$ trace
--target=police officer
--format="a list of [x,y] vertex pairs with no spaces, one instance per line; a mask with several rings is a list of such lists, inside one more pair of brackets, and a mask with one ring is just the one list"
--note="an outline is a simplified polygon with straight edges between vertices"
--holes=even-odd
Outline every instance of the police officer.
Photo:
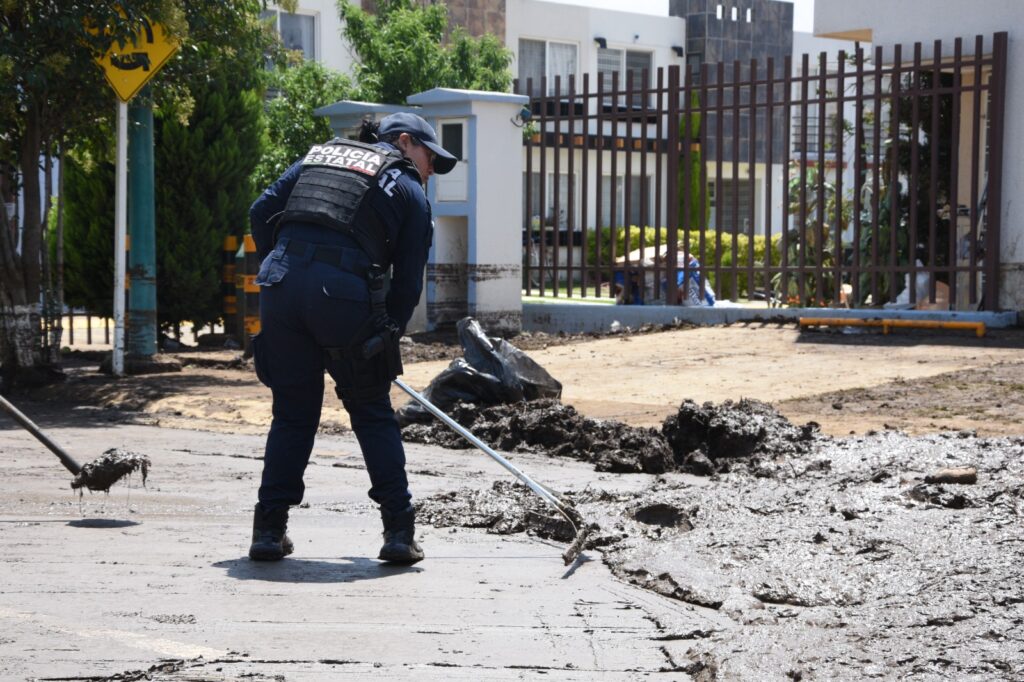
[[389,396],[391,381],[402,372],[398,342],[419,299],[432,232],[432,218],[423,187],[432,173],[448,173],[457,160],[439,145],[435,132],[423,118],[406,112],[387,115],[378,125],[365,121],[358,141],[337,139],[313,147],[262,194],[249,210],[253,235],[262,264],[255,283],[259,284],[261,331],[252,342],[257,377],[273,391],[273,418],[267,440],[249,557],[254,560],[279,560],[294,550],[287,533],[288,508],[301,502],[304,491],[303,477],[321,415],[325,368],[335,381],[337,393],[349,415],[371,480],[370,498],[380,506],[385,538],[378,558],[388,562],[413,563],[425,557],[415,537],[415,516],[405,470],[405,454]]

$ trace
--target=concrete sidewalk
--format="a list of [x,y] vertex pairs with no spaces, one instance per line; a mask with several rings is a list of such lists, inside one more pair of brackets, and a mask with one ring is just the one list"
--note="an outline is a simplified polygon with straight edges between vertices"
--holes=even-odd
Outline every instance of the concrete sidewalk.
[[[306,478],[308,508],[294,509],[289,531],[296,543],[296,554],[277,564],[255,564],[245,557],[261,463],[262,437],[178,430],[139,425],[90,424],[72,416],[59,425],[45,419],[41,426],[83,463],[116,446],[151,456],[153,467],[147,487],[117,485],[109,495],[87,493],[81,500],[68,486],[71,478],[52,454],[6,419],[0,426],[0,547],[0,679],[141,679],[126,673],[148,671],[155,680],[320,680],[376,678],[430,680],[540,679],[551,680],[640,679],[659,672],[658,679],[686,679],[688,633],[714,630],[719,614],[656,596],[616,580],[592,551],[571,570],[561,565],[562,546],[522,535],[503,537],[465,530],[422,528],[421,537],[428,559],[410,568],[389,568],[374,560],[380,541],[379,518],[364,493],[369,484],[353,436],[320,436]],[[422,496],[466,486],[484,488],[509,475],[480,452],[408,446],[413,495]],[[602,475],[583,464],[515,454],[513,462],[555,489],[580,489],[588,483],[611,490],[637,489],[650,483],[650,477]]]

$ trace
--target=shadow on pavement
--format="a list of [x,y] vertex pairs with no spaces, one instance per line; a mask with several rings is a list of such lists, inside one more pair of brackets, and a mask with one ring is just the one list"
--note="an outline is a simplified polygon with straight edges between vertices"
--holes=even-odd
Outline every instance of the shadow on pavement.
[[989,329],[984,337],[978,338],[971,331],[959,330],[896,329],[889,334],[883,334],[882,329],[863,327],[829,327],[802,329],[796,343],[817,345],[907,347],[924,345],[972,348],[1024,348],[1024,331],[1016,328]]
[[111,529],[122,528],[140,525],[139,522],[127,520],[92,518],[71,520],[66,524],[71,527],[84,528],[90,528]]
[[[148,375],[132,375],[116,378],[97,373],[78,376],[72,380],[28,388],[20,388],[4,396],[42,429],[58,427],[93,428],[109,428],[112,424],[131,423],[139,417],[147,418],[146,408],[153,403],[169,396],[194,394],[201,395],[210,387],[236,386],[240,395],[248,392],[257,383],[239,370],[235,375],[191,373],[171,373]],[[0,430],[21,428],[16,422],[0,412]]]
[[214,567],[226,569],[228,576],[240,580],[258,580],[270,582],[313,583],[342,583],[383,578],[408,573],[422,572],[422,567],[389,565],[363,557],[341,557],[332,561],[312,559],[290,558],[274,562],[256,562],[246,558],[222,561],[214,563]]
[[579,567],[595,560],[585,554],[582,554],[576,558],[561,577],[561,579],[567,579],[573,576]]

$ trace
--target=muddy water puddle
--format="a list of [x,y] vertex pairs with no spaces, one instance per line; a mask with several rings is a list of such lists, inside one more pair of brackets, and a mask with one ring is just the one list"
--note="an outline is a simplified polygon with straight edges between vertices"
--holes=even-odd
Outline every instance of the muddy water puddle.
[[[1024,491],[1024,438],[981,439],[966,431],[913,438],[894,430],[839,441],[816,436],[814,428],[789,425],[764,404],[701,406],[683,404],[674,427],[659,435],[673,445],[670,469],[693,471],[691,454],[699,451],[708,462],[709,483],[697,486],[678,476],[660,476],[643,492],[612,492],[590,487],[565,493],[587,519],[600,525],[588,544],[620,578],[678,601],[684,609],[708,621],[697,636],[665,624],[665,639],[688,639],[687,657],[720,679],[1024,679],[1024,533],[1021,528]],[[486,490],[462,490],[420,501],[424,524],[481,528],[493,533],[526,533],[565,543],[572,531],[522,485],[500,481]],[[976,483],[949,483],[941,471],[976,468]],[[599,462],[562,449],[559,454]],[[501,422],[491,416],[477,426]]]

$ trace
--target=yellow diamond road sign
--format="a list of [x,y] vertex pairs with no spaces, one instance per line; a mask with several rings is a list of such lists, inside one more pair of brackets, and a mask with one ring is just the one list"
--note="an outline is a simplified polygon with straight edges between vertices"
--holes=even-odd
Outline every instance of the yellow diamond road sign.
[[129,45],[113,43],[105,55],[95,60],[103,69],[108,82],[122,101],[128,102],[167,61],[174,53],[178,46],[177,41],[167,35],[160,25],[145,21],[142,28]]

